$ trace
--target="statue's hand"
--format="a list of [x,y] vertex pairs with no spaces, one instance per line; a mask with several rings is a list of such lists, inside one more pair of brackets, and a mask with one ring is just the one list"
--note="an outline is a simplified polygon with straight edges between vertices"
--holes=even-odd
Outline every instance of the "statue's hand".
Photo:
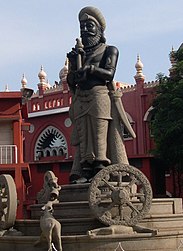
[[77,54],[79,54],[83,57],[84,57],[86,53],[83,49],[84,48],[77,48]]
[[75,48],[71,48],[73,49],[68,53],[67,54],[68,59],[76,58],[78,54]]
[[88,73],[90,70],[90,66],[89,65],[85,65],[85,66],[76,71],[75,75],[76,79],[76,82],[81,82],[86,80],[87,78]]
[[77,60],[77,56],[78,54],[75,48],[72,48],[72,52],[71,50],[68,54],[67,52],[67,58],[68,58],[71,65],[73,69],[76,69],[77,67],[77,62],[76,64]]

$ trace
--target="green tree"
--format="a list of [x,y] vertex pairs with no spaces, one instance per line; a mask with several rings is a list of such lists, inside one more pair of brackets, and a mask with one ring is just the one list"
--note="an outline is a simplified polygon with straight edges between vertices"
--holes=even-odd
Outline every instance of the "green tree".
[[[156,156],[163,160],[166,165],[174,171],[178,172],[178,177],[181,177],[180,173],[183,173],[183,50],[182,45],[177,52],[174,52],[175,63],[174,69],[169,77],[160,75],[159,80],[159,85],[157,88],[157,96],[153,103],[153,111],[152,132],[153,132],[156,148],[154,152]],[[179,192],[181,192],[181,179],[179,179]]]

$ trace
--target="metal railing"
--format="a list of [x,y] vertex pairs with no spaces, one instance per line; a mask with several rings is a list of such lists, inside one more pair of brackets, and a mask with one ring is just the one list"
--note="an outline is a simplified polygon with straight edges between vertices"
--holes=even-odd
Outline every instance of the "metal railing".
[[0,145],[0,164],[10,164],[17,163],[17,146],[15,145]]

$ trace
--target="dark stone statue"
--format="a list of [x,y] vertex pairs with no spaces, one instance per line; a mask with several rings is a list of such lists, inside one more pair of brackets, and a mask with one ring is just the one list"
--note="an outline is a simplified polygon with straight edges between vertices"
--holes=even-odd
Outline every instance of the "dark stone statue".
[[100,170],[111,164],[115,164],[120,162],[124,163],[128,163],[122,137],[121,122],[125,125],[130,133],[134,136],[133,131],[127,119],[121,103],[121,93],[115,90],[115,86],[113,81],[119,54],[118,49],[114,46],[107,45],[104,33],[106,26],[105,20],[102,14],[97,8],[91,7],[84,7],[79,13],[80,31],[81,41],[77,38],[77,45],[67,54],[69,61],[69,70],[67,78],[68,83],[73,95],[70,111],[70,116],[74,127],[71,142],[76,148],[76,153],[70,177],[71,182],[81,183],[87,182]]

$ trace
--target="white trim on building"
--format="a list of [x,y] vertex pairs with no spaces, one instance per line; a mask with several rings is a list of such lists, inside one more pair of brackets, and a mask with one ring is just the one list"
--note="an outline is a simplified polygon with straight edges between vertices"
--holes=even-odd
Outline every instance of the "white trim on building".
[[43,116],[56,114],[61,113],[67,112],[69,111],[69,107],[62,107],[64,108],[52,109],[41,111],[33,112],[28,114],[28,118],[38,117]]

